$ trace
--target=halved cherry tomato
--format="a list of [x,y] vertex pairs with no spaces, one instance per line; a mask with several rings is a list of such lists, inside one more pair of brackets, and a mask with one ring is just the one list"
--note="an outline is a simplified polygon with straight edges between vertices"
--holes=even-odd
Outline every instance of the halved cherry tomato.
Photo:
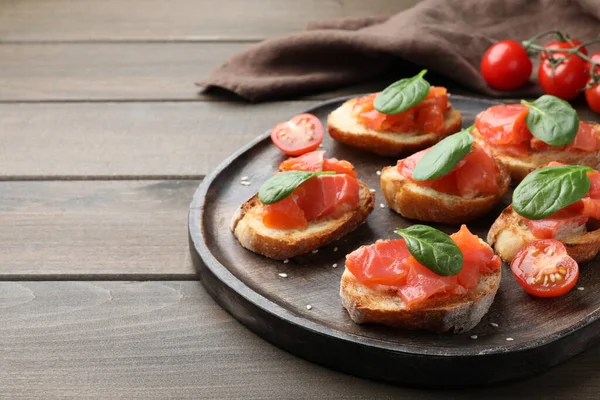
[[[559,41],[551,42],[543,46],[546,48],[553,49],[569,49],[574,48],[580,45],[582,43],[578,40],[574,39],[569,39],[566,41]],[[540,54],[540,60],[543,61],[546,59],[551,58],[553,54],[549,52],[543,51]],[[588,55],[587,50],[584,46],[579,49],[583,54]]]
[[323,139],[323,128],[322,124],[318,118],[311,114],[300,114],[285,122],[276,125],[271,132],[271,138],[274,144],[285,154],[294,156],[298,156],[316,149],[321,143]]
[[524,47],[518,42],[511,40],[503,40],[494,44],[485,52],[480,65],[480,69],[483,77],[490,87],[500,90],[514,90],[524,85],[528,80],[532,71],[532,63]]
[[567,57],[561,62],[553,68],[550,60],[545,60],[540,66],[538,73],[538,79],[543,91],[547,94],[555,96],[565,100],[571,100],[578,96],[582,91],[586,84],[588,77],[586,70],[586,62],[578,56],[574,55],[567,56],[566,53],[554,53],[553,57]]
[[565,246],[557,240],[547,239],[532,242],[517,253],[511,264],[511,269],[519,284],[530,294],[539,297],[554,297],[563,295],[572,289],[576,284],[579,274],[579,268],[577,262],[567,254]]

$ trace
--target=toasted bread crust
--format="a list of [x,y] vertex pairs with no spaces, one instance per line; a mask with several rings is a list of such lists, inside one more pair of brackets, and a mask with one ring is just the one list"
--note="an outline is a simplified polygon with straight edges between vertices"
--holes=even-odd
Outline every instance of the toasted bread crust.
[[[532,242],[540,239],[534,236],[518,214],[513,210],[512,206],[507,206],[496,220],[491,227],[487,237],[488,243],[493,247],[495,251],[505,262],[510,263],[517,252],[528,244]],[[591,260],[596,257],[600,249],[600,229],[593,231],[574,235],[560,240],[565,246],[569,255],[578,262],[583,262]]]
[[381,184],[382,192],[390,208],[405,217],[418,220],[454,224],[468,222],[489,212],[500,200],[508,190],[510,183],[510,175],[507,167],[497,162],[500,172],[497,177],[498,183],[498,191],[494,194],[469,199],[454,195],[445,194],[416,184],[405,177],[398,172],[396,166],[390,166],[383,168],[381,176]]
[[[507,166],[510,170],[513,180],[520,181],[528,174],[538,167],[547,164],[552,161],[556,161],[564,164],[583,165],[589,166],[595,169],[600,169],[600,150],[593,152],[578,152],[556,151],[537,152],[529,155],[528,157],[518,157],[504,153],[490,144],[485,145],[492,150],[494,157]],[[471,132],[477,142],[481,144],[485,143],[484,139],[475,127]],[[600,124],[590,121],[584,121],[593,127],[599,140],[600,140]]]
[[397,156],[418,151],[431,146],[449,135],[461,131],[462,119],[461,112],[450,107],[445,113],[445,130],[441,133],[412,132],[402,133],[381,133],[362,126],[352,115],[352,108],[357,99],[350,99],[328,115],[327,129],[332,138],[346,144],[385,156]]
[[283,231],[266,228],[262,223],[262,204],[255,195],[240,206],[233,216],[231,223],[231,230],[242,246],[254,252],[276,260],[281,260],[309,252],[344,236],[355,229],[367,219],[368,215],[374,210],[375,195],[370,192],[368,186],[364,183],[359,181],[360,189],[360,202],[357,209],[346,213],[334,219],[328,218],[310,222],[307,230],[289,230]]
[[372,289],[361,284],[347,268],[341,277],[340,294],[343,305],[347,310],[352,320],[357,323],[376,323],[404,329],[444,332],[448,331],[459,332],[467,331],[476,326],[487,312],[493,301],[500,283],[501,273],[501,267],[497,272],[482,276],[477,287],[471,290],[464,296],[449,296],[433,297],[421,303],[417,309],[408,309],[401,299],[394,290],[385,291]]

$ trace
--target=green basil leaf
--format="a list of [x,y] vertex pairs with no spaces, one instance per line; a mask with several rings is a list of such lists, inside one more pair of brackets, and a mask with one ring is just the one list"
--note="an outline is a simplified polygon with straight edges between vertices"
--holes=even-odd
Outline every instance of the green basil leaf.
[[315,172],[305,171],[287,171],[278,173],[267,180],[260,188],[258,194],[259,200],[264,204],[272,204],[282,200],[287,197],[301,184],[311,178],[320,175],[330,175],[336,173],[332,171]]
[[576,136],[579,126],[579,121],[577,113],[568,102],[551,95],[544,95],[533,102],[528,102],[522,99],[521,103],[527,106],[529,110],[525,120],[526,124],[533,136],[552,146],[564,146],[572,143]]
[[590,189],[590,180],[585,173],[594,169],[584,166],[555,166],[538,169],[528,174],[513,192],[513,208],[519,215],[532,220],[538,220],[550,216],[565,207],[574,203],[584,197]]
[[423,70],[414,77],[402,79],[390,85],[377,95],[374,102],[374,106],[376,110],[384,114],[396,114],[404,111],[422,102],[428,94],[430,89],[430,85],[423,77],[428,70]]
[[441,231],[425,225],[414,225],[408,228],[396,230],[396,233],[403,237],[406,241],[409,252],[417,259],[417,261],[435,273],[442,276],[450,276],[458,274],[462,269],[464,262],[464,258],[460,249],[450,237]]
[[472,126],[457,133],[447,137],[432,147],[417,163],[412,173],[413,179],[421,181],[442,177],[452,171],[457,164],[471,149],[474,141],[470,132]]

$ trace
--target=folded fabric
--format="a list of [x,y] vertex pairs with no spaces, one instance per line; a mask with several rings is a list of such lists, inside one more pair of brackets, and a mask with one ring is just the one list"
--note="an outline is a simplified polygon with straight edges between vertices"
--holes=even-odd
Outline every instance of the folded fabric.
[[355,18],[310,23],[306,31],[264,41],[247,49],[213,71],[208,79],[197,84],[208,88],[218,87],[231,91],[248,100],[257,101],[319,92],[369,80],[394,68],[403,69],[403,63],[420,66],[452,80],[468,88],[491,96],[506,95],[489,88],[479,73],[479,64],[483,54],[493,41],[505,39],[524,40],[544,30],[559,29],[583,41],[596,37],[600,32],[600,0],[425,0],[414,7],[387,18]]

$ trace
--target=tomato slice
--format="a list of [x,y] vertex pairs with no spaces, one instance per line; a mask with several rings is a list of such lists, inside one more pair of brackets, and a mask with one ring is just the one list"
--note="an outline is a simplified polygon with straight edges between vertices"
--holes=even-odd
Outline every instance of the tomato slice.
[[271,139],[277,148],[287,155],[298,156],[314,150],[322,143],[324,134],[323,126],[320,120],[315,116],[311,114],[301,114],[294,117],[288,121],[277,124],[271,131]]
[[516,255],[511,264],[511,269],[518,282],[526,291],[532,295],[540,297],[554,297],[563,295],[572,289],[576,284],[579,274],[579,268],[577,262],[567,254],[566,248],[560,241],[550,239],[533,242],[521,249]]

